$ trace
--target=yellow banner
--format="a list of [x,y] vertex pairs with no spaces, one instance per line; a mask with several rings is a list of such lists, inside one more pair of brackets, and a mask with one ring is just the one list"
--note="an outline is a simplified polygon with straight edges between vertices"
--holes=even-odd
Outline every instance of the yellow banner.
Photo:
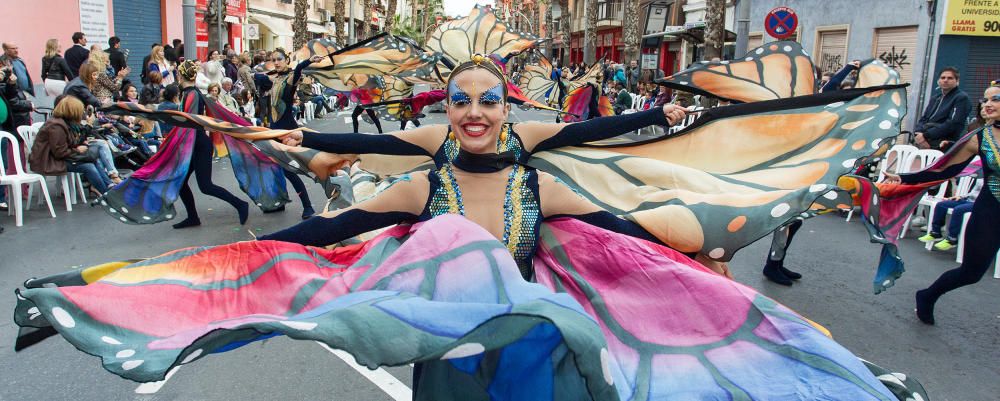
[[945,17],[942,22],[943,27],[942,34],[974,36],[993,36],[1000,37],[1000,0],[949,0],[945,10]]

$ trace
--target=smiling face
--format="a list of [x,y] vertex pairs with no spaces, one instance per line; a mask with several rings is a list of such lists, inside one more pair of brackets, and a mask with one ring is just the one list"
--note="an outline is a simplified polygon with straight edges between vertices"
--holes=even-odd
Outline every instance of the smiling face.
[[995,121],[1000,121],[1000,87],[989,87],[984,93],[984,101],[982,107],[982,114],[987,119]]
[[497,138],[509,114],[510,106],[505,100],[503,83],[497,76],[482,68],[473,68],[462,71],[449,82],[447,113],[452,130],[458,139],[463,150],[476,154],[495,153]]

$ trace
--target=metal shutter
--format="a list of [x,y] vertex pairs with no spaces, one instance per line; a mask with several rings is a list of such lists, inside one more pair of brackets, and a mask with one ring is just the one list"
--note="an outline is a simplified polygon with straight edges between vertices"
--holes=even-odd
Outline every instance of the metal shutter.
[[961,71],[960,82],[961,89],[974,99],[980,98],[987,87],[992,80],[1000,80],[1000,39],[988,37],[969,37],[969,52],[965,68]]
[[834,30],[830,31],[821,31],[818,35],[819,51],[816,55],[816,59],[815,63],[825,72],[831,72],[835,73],[841,69],[845,63],[847,38],[847,30]]
[[917,26],[909,26],[905,27],[876,28],[873,49],[873,56],[894,68],[900,75],[901,83],[907,83],[911,82],[913,69],[916,63],[915,57],[917,42]]
[[133,84],[141,89],[140,73],[143,67],[142,61],[150,52],[152,43],[162,43],[161,12],[160,0],[131,0],[127,1],[117,1],[113,3],[115,35],[121,39],[121,51],[130,50],[127,63],[131,70],[129,77]]

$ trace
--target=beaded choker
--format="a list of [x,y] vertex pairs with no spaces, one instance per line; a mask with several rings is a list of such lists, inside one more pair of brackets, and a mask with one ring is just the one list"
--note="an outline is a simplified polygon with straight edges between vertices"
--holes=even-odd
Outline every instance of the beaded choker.
[[453,160],[453,164],[460,169],[466,171],[474,173],[490,173],[499,171],[509,166],[516,164],[516,157],[513,151],[508,151],[500,153],[478,154],[468,152],[464,150],[459,150],[457,157]]

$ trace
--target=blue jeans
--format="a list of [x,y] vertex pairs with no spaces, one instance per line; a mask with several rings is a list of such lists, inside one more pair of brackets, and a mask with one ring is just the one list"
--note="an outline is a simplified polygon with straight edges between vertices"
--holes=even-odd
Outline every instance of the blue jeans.
[[940,202],[935,205],[934,214],[931,230],[932,235],[939,236],[944,225],[948,209],[952,209],[952,217],[948,224],[948,230],[945,234],[945,238],[951,241],[955,241],[960,233],[964,214],[972,211],[973,201],[963,200],[946,200]]
[[67,171],[77,173],[82,173],[89,183],[101,193],[104,194],[112,183],[106,174],[99,172],[97,166],[93,163],[73,163],[67,162]]
[[99,170],[109,175],[117,174],[118,172],[114,164],[112,153],[110,149],[110,145],[106,142],[102,140],[96,140],[88,144],[88,146],[93,146],[99,148],[99,158],[95,163]]

